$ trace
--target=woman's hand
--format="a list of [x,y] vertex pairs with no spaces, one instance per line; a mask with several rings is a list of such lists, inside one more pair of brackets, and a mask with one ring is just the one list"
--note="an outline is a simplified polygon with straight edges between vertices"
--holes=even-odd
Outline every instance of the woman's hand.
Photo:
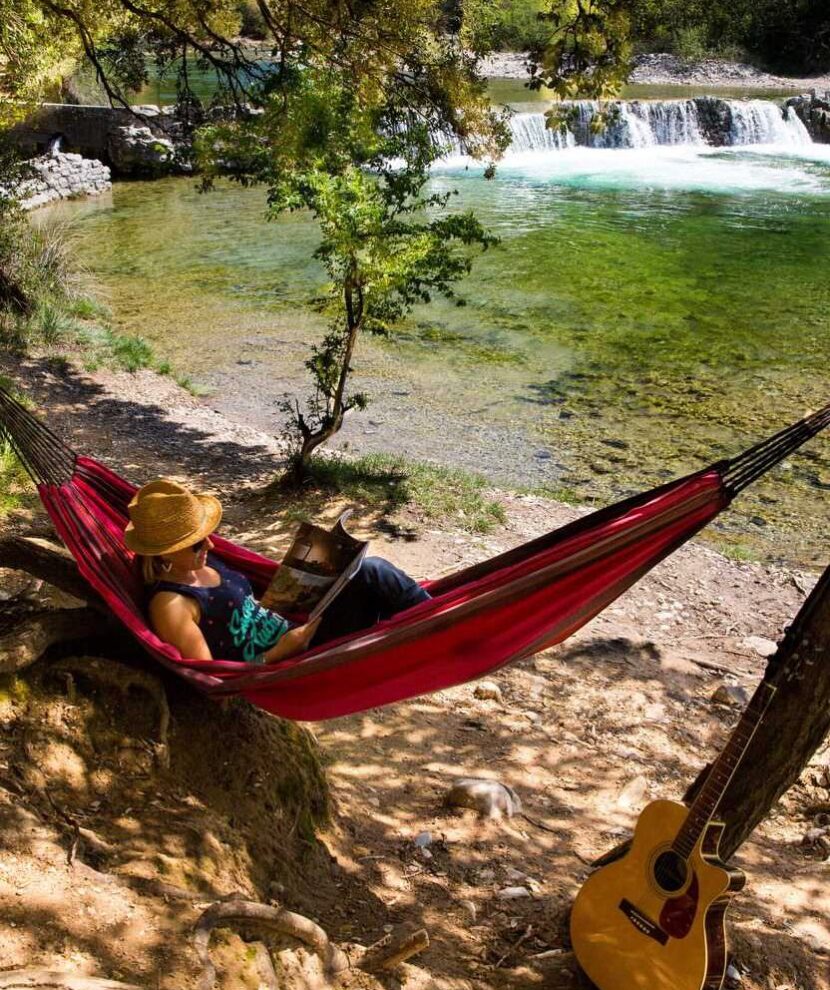
[[264,663],[268,664],[276,662],[302,652],[307,649],[321,621],[321,616],[311,622],[288,630],[271,649],[263,654]]

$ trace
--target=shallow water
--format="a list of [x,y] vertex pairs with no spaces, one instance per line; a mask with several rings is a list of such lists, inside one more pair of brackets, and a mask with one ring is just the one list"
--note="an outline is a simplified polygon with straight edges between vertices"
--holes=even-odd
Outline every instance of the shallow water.
[[[561,495],[599,503],[731,454],[830,399],[830,148],[718,148],[682,147],[621,150],[575,149],[507,156],[494,180],[484,180],[480,166],[455,158],[435,170],[435,189],[458,189],[453,208],[472,208],[503,241],[479,260],[464,287],[465,308],[441,302],[419,309],[389,344],[366,340],[358,353],[356,383],[377,397],[366,414],[352,418],[339,440],[357,450],[392,449],[479,468],[501,483],[545,485]],[[303,305],[323,276],[309,257],[317,235],[303,215],[263,223],[263,192],[229,186],[203,197],[187,179],[171,179],[149,184],[117,184],[111,199],[63,207],[77,218],[82,254],[107,293],[119,324],[153,339],[159,351],[215,389],[212,404],[266,427],[276,424],[275,400],[303,380],[302,361],[322,325]],[[826,531],[830,462],[827,439],[817,441],[741,499],[713,532],[743,554],[824,566],[830,546]]]

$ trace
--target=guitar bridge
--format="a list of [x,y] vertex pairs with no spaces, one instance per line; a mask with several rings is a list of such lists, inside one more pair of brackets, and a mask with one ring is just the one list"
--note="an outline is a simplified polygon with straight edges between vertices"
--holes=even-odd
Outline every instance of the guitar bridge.
[[624,898],[620,902],[619,907],[636,929],[642,933],[653,939],[663,946],[667,943],[669,936],[661,927],[636,908],[631,902]]

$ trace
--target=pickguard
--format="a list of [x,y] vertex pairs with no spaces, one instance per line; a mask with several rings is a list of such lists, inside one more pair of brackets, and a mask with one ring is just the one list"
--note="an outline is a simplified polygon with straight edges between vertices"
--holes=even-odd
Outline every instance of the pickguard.
[[689,934],[697,914],[699,903],[699,883],[697,874],[693,872],[691,883],[685,892],[680,896],[668,899],[663,906],[659,918],[660,927],[672,938],[679,939],[685,938]]

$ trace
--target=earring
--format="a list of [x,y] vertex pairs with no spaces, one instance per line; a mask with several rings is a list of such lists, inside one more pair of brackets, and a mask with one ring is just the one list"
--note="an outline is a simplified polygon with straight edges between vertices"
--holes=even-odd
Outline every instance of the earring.
[[169,573],[172,569],[173,566],[171,562],[167,561],[163,561],[161,564],[161,570],[165,573]]

